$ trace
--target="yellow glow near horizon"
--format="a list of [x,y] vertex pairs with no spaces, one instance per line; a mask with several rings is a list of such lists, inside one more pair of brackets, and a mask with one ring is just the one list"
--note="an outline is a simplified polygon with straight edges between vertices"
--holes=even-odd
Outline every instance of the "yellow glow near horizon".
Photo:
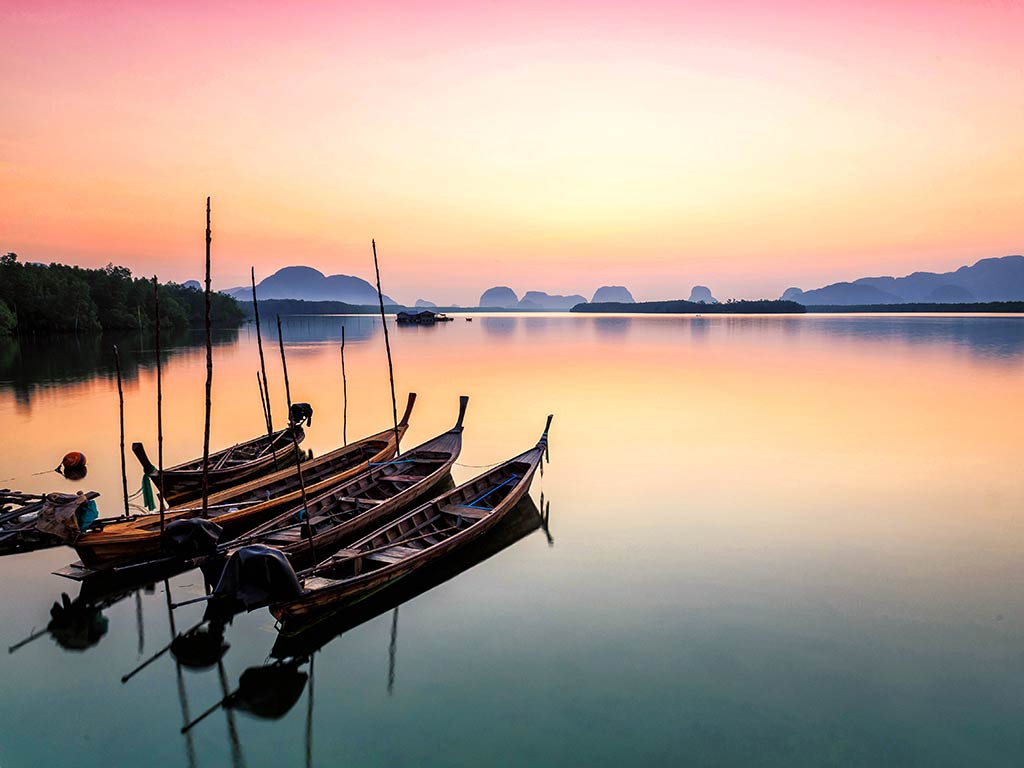
[[113,261],[169,279],[193,279],[201,269],[202,199],[214,196],[216,285],[244,284],[251,263],[264,275],[291,263],[368,277],[370,237],[381,244],[387,292],[399,299],[471,303],[491,284],[566,293],[625,283],[640,299],[684,296],[694,283],[710,284],[719,296],[774,296],[792,283],[806,287],[867,274],[943,269],[1020,250],[1019,217],[1024,197],[1024,85],[1013,41],[1024,28],[1021,8],[951,4],[866,5],[856,13],[789,2],[770,13],[740,2],[728,14],[710,3],[683,10],[655,3],[624,8],[452,5],[441,10],[417,6],[247,12],[218,7],[196,29],[195,10],[154,4],[129,11],[60,3],[48,14],[21,9],[1,10],[0,97],[8,109],[0,134],[0,249],[18,251],[25,260],[60,260],[93,265]]

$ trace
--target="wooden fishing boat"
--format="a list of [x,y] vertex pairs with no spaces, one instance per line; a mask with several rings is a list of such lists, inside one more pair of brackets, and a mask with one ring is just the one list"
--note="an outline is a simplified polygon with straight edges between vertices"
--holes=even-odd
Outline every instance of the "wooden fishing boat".
[[[227,488],[287,467],[293,464],[297,444],[304,440],[305,434],[300,423],[292,422],[285,428],[224,449],[209,456],[208,492]],[[132,446],[132,451],[157,489],[161,489],[167,505],[179,504],[201,497],[203,490],[203,461],[201,457],[166,469],[161,473],[150,461],[142,443],[136,441]]]
[[[211,495],[208,501],[208,518],[223,527],[223,537],[236,538],[298,502],[301,496],[300,481],[293,457],[291,465],[272,474]],[[104,526],[101,530],[87,532],[78,538],[73,545],[85,566],[91,569],[103,569],[130,562],[153,559],[162,556],[160,513],[150,513]],[[302,476],[308,494],[317,494],[370,469],[372,465],[390,460],[396,453],[396,432],[392,427],[303,463]],[[202,507],[193,503],[170,508],[164,512],[165,523],[200,516]],[[415,393],[410,393],[404,415],[398,425],[398,439],[406,433],[416,398]]]
[[281,624],[270,657],[281,660],[307,657],[318,651],[336,637],[376,617],[408,602],[471,569],[541,528],[546,529],[547,522],[530,495],[526,494],[485,536],[480,536],[446,557],[377,591],[372,595],[347,608],[318,614],[316,622],[306,622],[293,627],[287,623]]
[[250,531],[238,540],[228,542],[220,549],[231,552],[243,546],[259,544],[282,550],[294,563],[297,557],[305,557],[312,566],[316,554],[326,555],[364,531],[374,528],[419,500],[436,492],[437,487],[449,477],[453,465],[461,452],[463,423],[469,398],[461,395],[457,420],[451,429],[391,460],[371,464],[369,470],[336,485],[318,497],[307,500],[305,507],[301,504]]
[[278,620],[295,625],[314,619],[325,610],[336,610],[356,603],[396,580],[415,572],[487,532],[526,494],[545,452],[551,419],[549,415],[544,432],[535,447],[420,506],[374,532],[358,540],[319,564],[314,573],[303,580],[301,593],[297,598],[272,604],[270,610]]

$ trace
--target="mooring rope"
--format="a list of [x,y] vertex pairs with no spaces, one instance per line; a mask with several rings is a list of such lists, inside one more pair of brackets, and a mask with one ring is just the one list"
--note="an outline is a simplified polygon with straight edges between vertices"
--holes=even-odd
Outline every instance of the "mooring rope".
[[505,460],[501,460],[491,464],[475,465],[466,464],[455,462],[454,466],[465,468],[484,469],[493,468],[505,463]]

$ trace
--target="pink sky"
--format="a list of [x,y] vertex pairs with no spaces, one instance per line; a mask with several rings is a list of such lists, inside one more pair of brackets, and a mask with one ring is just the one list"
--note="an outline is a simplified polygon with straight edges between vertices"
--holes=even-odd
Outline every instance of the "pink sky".
[[200,277],[204,195],[214,197],[216,287],[243,284],[252,263],[262,276],[290,263],[370,277],[370,237],[379,244],[386,292],[398,299],[471,303],[490,285],[589,295],[599,284],[627,284],[639,299],[685,296],[694,283],[708,284],[720,298],[774,296],[790,285],[809,287],[862,275],[950,269],[986,256],[1022,252],[1024,153],[1024,5],[1008,2],[721,3],[291,3],[21,3],[0,2],[0,247],[28,260],[127,265],[137,272],[178,280]]

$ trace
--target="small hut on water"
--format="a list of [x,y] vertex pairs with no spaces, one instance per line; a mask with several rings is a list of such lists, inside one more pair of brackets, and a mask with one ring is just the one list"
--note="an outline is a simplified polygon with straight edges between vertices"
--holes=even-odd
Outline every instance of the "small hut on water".
[[405,325],[417,324],[424,325],[431,325],[440,322],[447,322],[454,319],[442,313],[427,309],[416,311],[402,311],[397,314],[397,320],[398,324]]

